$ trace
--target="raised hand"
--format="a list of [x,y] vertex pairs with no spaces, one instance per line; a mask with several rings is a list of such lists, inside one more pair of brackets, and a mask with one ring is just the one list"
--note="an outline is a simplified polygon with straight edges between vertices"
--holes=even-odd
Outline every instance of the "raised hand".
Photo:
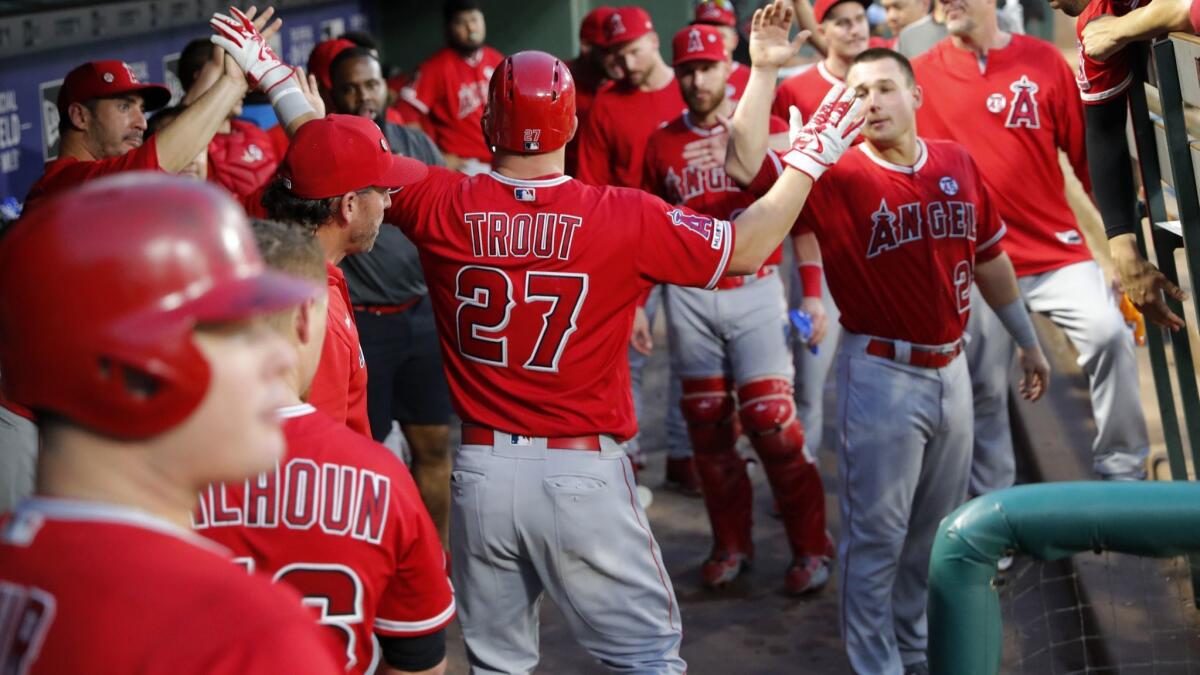
[[810,34],[807,30],[802,31],[793,39],[789,40],[789,33],[793,20],[793,11],[789,2],[782,0],[775,0],[773,3],[755,11],[751,24],[749,50],[752,66],[758,67],[777,68],[784,66],[792,59],[807,40]]
[[[270,8],[254,21],[255,9],[251,7],[248,14],[231,6],[231,17],[217,12],[209,22],[215,33],[211,38],[212,42],[225,50],[244,73],[251,84],[270,96],[273,89],[291,77],[292,69],[284,63],[269,45],[259,29],[260,24],[264,26],[274,12]],[[271,25],[271,30],[278,31],[277,21]]]
[[[807,124],[803,125],[792,144],[792,148],[783,157],[783,161],[790,166],[806,174],[815,181],[828,169],[834,165],[855,139],[863,126],[865,106],[863,100],[857,96],[856,92],[840,85],[832,88]],[[794,123],[799,117],[798,113],[791,115]]]

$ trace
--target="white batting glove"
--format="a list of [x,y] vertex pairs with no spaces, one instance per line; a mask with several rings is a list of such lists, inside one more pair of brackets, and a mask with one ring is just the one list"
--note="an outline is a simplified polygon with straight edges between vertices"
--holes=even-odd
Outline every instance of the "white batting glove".
[[211,41],[225,50],[234,60],[246,75],[250,83],[269,96],[276,87],[287,80],[292,74],[292,68],[284,63],[258,32],[250,18],[235,7],[230,7],[232,17],[216,12],[210,21],[210,25],[215,31]]
[[[793,140],[791,149],[782,158],[785,163],[811,177],[814,182],[828,169],[834,165],[856,138],[865,121],[861,114],[864,103],[854,91],[838,85],[828,93],[810,121],[801,127]],[[793,129],[800,119],[799,112],[793,108],[791,116]]]

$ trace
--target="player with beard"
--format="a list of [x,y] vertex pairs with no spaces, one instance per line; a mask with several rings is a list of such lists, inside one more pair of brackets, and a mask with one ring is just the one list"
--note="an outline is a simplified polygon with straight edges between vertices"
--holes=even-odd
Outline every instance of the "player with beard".
[[486,33],[485,18],[476,0],[449,0],[443,8],[447,45],[421,64],[412,83],[401,91],[401,98],[420,112],[422,127],[428,132],[442,152],[449,167],[471,174],[487,171],[492,154],[483,137],[480,126],[489,82],[493,71],[504,57],[500,52],[484,44]]
[[[397,227],[381,228],[373,249],[345,257],[340,266],[345,276],[367,367],[367,410],[373,438],[381,442],[391,431],[393,420],[399,423],[412,453],[412,472],[423,500],[438,529],[444,547],[447,543],[451,462],[449,450],[449,423],[452,411],[426,283],[416,248]],[[379,126],[393,151],[432,166],[445,166],[441,153],[423,131],[385,121],[387,89],[378,58],[368,49],[353,47],[340,52],[331,65],[331,101],[335,112],[367,118]]]
[[696,6],[692,25],[713,25],[719,32],[722,38],[726,56],[730,64],[730,71],[727,80],[726,95],[734,99],[740,99],[749,78],[750,69],[732,58],[740,40],[737,28],[737,17],[735,9],[728,0],[705,0]]

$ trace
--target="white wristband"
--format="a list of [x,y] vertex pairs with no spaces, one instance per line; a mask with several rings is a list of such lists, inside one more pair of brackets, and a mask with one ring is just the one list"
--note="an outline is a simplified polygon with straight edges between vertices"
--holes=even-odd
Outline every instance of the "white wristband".
[[828,167],[818,162],[808,155],[797,150],[792,149],[783,155],[782,161],[789,166],[807,175],[815,182],[821,177]]
[[278,119],[285,129],[293,121],[301,116],[315,112],[300,88],[293,78],[289,78],[288,80],[276,86],[269,94],[269,98]]

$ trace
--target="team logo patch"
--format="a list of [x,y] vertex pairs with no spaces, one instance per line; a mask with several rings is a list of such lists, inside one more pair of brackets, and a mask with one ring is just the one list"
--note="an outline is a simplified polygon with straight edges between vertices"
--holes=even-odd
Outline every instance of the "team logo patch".
[[522,187],[514,188],[514,196],[517,201],[528,202],[532,202],[536,200],[536,191],[534,188]]
[[696,214],[690,214],[678,209],[674,209],[667,214],[675,225],[683,227],[702,237],[707,241],[713,239],[713,219],[709,217]]
[[114,75],[106,71],[102,76],[103,81],[110,84],[114,82]]
[[688,39],[687,52],[689,53],[702,52],[704,48],[701,39],[699,30],[693,28],[688,35]]
[[954,196],[959,190],[959,186],[953,177],[945,176],[940,179],[939,184],[940,189],[948,196]]
[[526,151],[536,151],[540,149],[540,129],[524,129],[523,146]]
[[989,111],[994,114],[999,114],[1006,108],[1006,99],[1002,94],[994,93],[987,97],[986,106]]
[[1077,245],[1082,243],[1080,232],[1073,230],[1056,232],[1055,235],[1061,242],[1071,245]]
[[1022,75],[1019,79],[1011,84],[1010,88],[1014,95],[1005,126],[1009,128],[1015,128],[1024,127],[1032,129],[1040,129],[1040,119],[1036,97],[1039,87],[1036,83],[1030,80],[1027,75]]
[[251,164],[259,162],[263,160],[265,156],[262,150],[256,144],[250,144],[246,149],[242,159],[243,163]]

